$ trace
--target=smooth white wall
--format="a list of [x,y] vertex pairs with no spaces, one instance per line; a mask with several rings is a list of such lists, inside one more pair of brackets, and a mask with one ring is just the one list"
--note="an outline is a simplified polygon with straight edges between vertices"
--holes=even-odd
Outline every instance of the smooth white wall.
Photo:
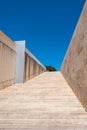
[[25,41],[15,41],[16,45],[16,54],[17,52],[16,56],[17,54],[16,59],[16,64],[15,77],[15,83],[23,83],[24,77],[24,70],[25,56]]

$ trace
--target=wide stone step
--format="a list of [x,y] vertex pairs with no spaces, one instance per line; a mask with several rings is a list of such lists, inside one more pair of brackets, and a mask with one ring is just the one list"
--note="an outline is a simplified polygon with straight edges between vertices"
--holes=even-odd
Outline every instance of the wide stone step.
[[82,106],[67,83],[60,72],[55,72],[51,73],[47,72],[29,81],[24,84],[14,85],[1,91],[0,92],[0,130],[48,130],[86,130],[87,128],[87,114],[84,110]]

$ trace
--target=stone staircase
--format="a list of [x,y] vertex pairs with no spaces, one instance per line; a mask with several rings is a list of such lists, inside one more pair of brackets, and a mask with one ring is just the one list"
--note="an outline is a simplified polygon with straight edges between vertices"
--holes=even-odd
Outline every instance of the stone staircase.
[[39,76],[29,81],[24,84],[14,85],[0,91],[0,130],[87,130],[87,114],[84,110],[80,103],[72,91],[70,87],[65,80],[60,72],[55,72],[49,73],[51,72],[45,72]]

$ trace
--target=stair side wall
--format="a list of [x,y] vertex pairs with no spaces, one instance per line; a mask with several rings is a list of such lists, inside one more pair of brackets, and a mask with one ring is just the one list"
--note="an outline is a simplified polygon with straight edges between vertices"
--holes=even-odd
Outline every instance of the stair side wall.
[[2,32],[0,30],[0,89],[2,89],[11,85],[14,84],[15,74],[15,68],[16,54],[16,44],[7,36]]
[[85,4],[79,20],[76,28],[74,33],[70,44],[67,52],[64,59],[61,69],[61,71],[63,75],[70,85],[76,95],[82,104],[85,109],[87,109],[87,0]]

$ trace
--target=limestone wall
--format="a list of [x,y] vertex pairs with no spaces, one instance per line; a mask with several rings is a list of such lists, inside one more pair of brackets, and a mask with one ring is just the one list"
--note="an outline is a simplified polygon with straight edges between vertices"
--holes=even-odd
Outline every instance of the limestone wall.
[[26,42],[24,41],[16,41],[15,43],[2,32],[0,30],[0,89],[4,88],[13,84],[14,83],[22,83],[40,74],[46,70],[45,68],[36,58],[25,46],[26,46]]
[[24,82],[35,77],[36,76],[44,72],[45,71],[46,71],[45,67],[43,67],[37,59],[27,50],[26,52],[25,50],[25,63],[24,76]]
[[63,62],[61,69],[61,71],[65,78],[71,86],[71,87],[82,104],[84,108],[85,107],[87,110],[87,0],[86,2],[81,15],[78,23],[73,36],[70,44],[66,55]]
[[14,42],[10,39],[2,32],[0,30],[0,89],[1,89],[13,84],[14,83],[15,69],[15,65],[16,55],[15,48],[16,46]]
[[[40,63],[32,53],[27,49],[26,49],[25,45],[26,47],[26,42],[24,41],[16,41],[16,54],[17,52],[16,60],[16,64],[15,79],[15,83],[22,83],[27,81],[36,76],[40,74],[46,70],[44,66]],[[41,71],[40,69],[41,67]]]
[[26,81],[30,79],[30,58],[25,52],[25,66],[24,77],[24,81]]

